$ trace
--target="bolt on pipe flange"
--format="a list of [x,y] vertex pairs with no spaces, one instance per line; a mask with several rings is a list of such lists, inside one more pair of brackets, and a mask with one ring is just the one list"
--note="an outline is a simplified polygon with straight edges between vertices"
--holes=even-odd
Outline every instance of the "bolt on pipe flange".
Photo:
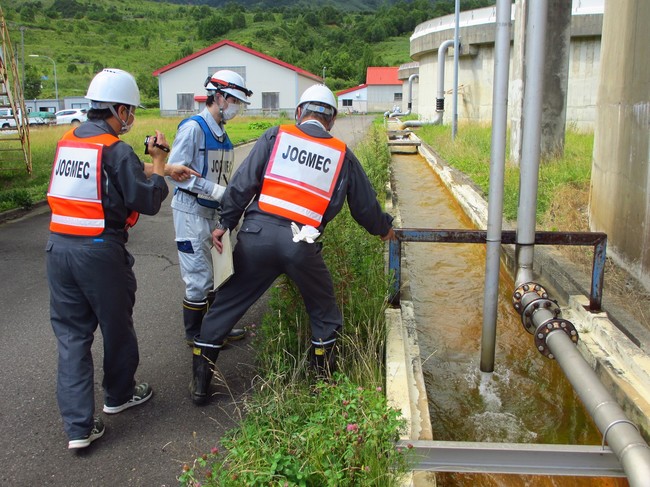
[[535,332],[535,345],[538,351],[547,358],[553,359],[554,357],[547,345],[546,341],[551,332],[558,331],[564,331],[574,343],[577,344],[579,337],[574,325],[570,321],[560,318],[556,318],[548,320],[540,325]]
[[537,298],[524,305],[521,314],[521,321],[526,331],[531,334],[535,334],[537,325],[534,322],[533,317],[536,311],[542,310],[546,310],[554,315],[556,319],[561,313],[561,309],[556,301],[546,298]]
[[548,294],[546,290],[540,285],[534,282],[528,282],[521,285],[514,290],[513,295],[513,306],[516,311],[521,315],[523,312],[525,306],[522,302],[523,298],[530,293],[535,293],[539,298],[548,299]]

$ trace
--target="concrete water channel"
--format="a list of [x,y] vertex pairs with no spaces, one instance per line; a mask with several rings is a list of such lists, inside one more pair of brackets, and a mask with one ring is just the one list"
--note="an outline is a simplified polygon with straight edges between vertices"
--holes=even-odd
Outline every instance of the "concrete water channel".
[[[412,485],[467,486],[622,486],[629,485],[615,457],[610,455],[608,468],[602,463],[590,473],[580,469],[569,456],[579,454],[584,447],[606,452],[606,442],[557,362],[539,353],[512,305],[513,281],[506,262],[501,269],[494,373],[486,374],[479,371],[485,264],[485,245],[413,242],[402,244],[401,306],[388,311],[389,341],[387,356],[388,395],[410,420],[410,429],[404,436],[404,441],[433,440],[445,445],[431,455],[454,455],[454,445],[473,442],[476,452],[467,456],[469,463],[485,462],[484,474],[463,465],[460,454],[444,468],[437,464],[430,467],[434,472],[416,472]],[[461,186],[419,140],[410,151],[406,142],[400,142],[391,159],[393,212],[398,215],[397,228],[470,229],[483,228],[473,211],[481,213],[479,197]],[[606,315],[585,312],[586,296],[574,296],[562,308],[580,332],[579,349],[587,361],[596,369],[635,425],[648,437],[648,359],[608,322]],[[535,463],[535,445],[556,445],[557,461],[551,456],[539,457],[539,472],[549,472],[554,475],[530,475],[530,466],[521,468],[519,475],[512,466],[502,469],[503,459],[487,460],[491,448],[512,450],[512,458],[516,459],[521,447],[532,460],[521,460],[522,464]]]

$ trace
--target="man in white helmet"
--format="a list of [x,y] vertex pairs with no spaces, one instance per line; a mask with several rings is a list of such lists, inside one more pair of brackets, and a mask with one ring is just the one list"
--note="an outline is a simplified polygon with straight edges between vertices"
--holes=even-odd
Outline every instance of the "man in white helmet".
[[[186,343],[191,346],[194,338],[199,332],[202,319],[212,301],[213,295],[213,266],[211,252],[212,243],[211,232],[217,220],[221,198],[230,179],[234,160],[234,148],[224,128],[225,123],[237,115],[253,93],[246,88],[245,82],[240,75],[230,70],[220,70],[207,78],[204,84],[208,95],[203,112],[181,121],[170,155],[170,163],[180,164],[191,168],[201,175],[181,182],[171,181],[177,186],[171,203],[181,275],[185,285],[185,295],[183,301],[183,322]],[[246,332],[242,329],[232,329],[229,334],[230,341],[244,338]]]
[[152,138],[147,147],[153,163],[142,163],[131,147],[118,137],[131,129],[141,97],[133,75],[118,69],[103,69],[91,82],[86,96],[91,104],[87,122],[67,132],[58,143],[48,191],[48,202],[52,211],[49,237],[46,248],[47,275],[50,292],[51,325],[58,341],[57,399],[70,449],[85,448],[104,434],[102,419],[95,418],[93,363],[91,351],[95,330],[99,324],[103,336],[104,352],[103,367],[104,413],[114,414],[147,401],[152,395],[152,388],[146,383],[136,385],[134,378],[139,361],[138,346],[132,315],[135,300],[136,280],[132,269],[134,259],[125,247],[129,228],[136,224],[139,214],[156,215],[168,193],[165,174],[181,180],[192,176],[192,171],[186,167],[165,165],[169,147],[163,134],[156,130],[156,141]]
[[193,376],[190,386],[193,401],[200,405],[207,401],[214,364],[230,330],[251,305],[268,289],[279,275],[284,273],[295,282],[303,298],[311,325],[310,367],[318,378],[328,377],[336,368],[335,344],[342,325],[342,317],[336,302],[332,279],[321,254],[322,243],[316,240],[329,222],[337,215],[346,201],[354,219],[372,235],[381,236],[382,240],[395,239],[391,216],[383,212],[369,180],[357,158],[345,144],[329,134],[337,116],[336,101],[332,92],[325,85],[314,85],[303,93],[295,113],[297,124],[269,128],[258,140],[249,155],[234,174],[222,199],[221,215],[212,234],[214,244],[220,252],[222,245],[221,239],[226,230],[235,228],[244,212],[244,220],[237,236],[238,240],[234,250],[234,275],[216,292],[215,301],[203,320],[199,336],[195,339],[193,353]]

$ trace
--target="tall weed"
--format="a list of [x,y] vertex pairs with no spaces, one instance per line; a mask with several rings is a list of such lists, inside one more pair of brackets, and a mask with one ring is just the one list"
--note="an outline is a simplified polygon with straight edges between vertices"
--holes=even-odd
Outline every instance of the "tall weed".
[[[465,124],[460,126],[455,141],[451,137],[451,126],[445,125],[425,126],[418,130],[418,135],[446,160],[449,164],[470,177],[487,198],[489,187],[490,157],[491,143],[491,127],[483,124]],[[566,187],[581,188],[588,187],[591,175],[591,161],[593,146],[593,133],[584,133],[570,130],[566,133],[564,154],[544,160],[540,165],[538,187],[537,219],[540,223],[553,205],[553,201]],[[516,220],[519,190],[519,167],[506,160],[504,180],[504,217],[509,220]],[[506,155],[510,151],[507,142]]]

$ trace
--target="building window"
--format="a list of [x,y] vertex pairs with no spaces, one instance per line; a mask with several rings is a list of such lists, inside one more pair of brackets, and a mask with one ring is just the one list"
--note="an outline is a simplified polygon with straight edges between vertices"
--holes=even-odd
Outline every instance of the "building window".
[[262,92],[262,111],[277,111],[279,108],[279,92]]
[[394,93],[394,101],[402,101],[403,97],[401,92],[399,93]]
[[194,94],[190,93],[178,93],[177,96],[177,111],[181,112],[182,111],[194,111]]
[[351,107],[352,105],[352,99],[343,99],[342,102],[342,106],[345,107]]

